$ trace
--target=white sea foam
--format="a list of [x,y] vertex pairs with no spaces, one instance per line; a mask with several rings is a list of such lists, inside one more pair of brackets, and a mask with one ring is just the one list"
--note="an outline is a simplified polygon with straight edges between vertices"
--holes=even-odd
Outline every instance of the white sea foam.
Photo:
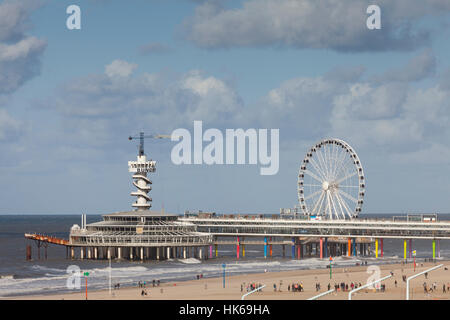
[[189,264],[197,264],[201,263],[201,261],[197,259],[193,258],[189,258],[185,259],[179,259],[178,261],[182,263]]

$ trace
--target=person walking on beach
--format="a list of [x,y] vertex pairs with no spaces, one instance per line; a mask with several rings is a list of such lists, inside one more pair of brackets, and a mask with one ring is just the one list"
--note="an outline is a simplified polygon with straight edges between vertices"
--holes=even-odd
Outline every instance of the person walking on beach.
[[443,286],[443,293],[446,293],[446,287],[444,283]]
[[273,284],[274,292],[276,292],[276,284],[275,283]]

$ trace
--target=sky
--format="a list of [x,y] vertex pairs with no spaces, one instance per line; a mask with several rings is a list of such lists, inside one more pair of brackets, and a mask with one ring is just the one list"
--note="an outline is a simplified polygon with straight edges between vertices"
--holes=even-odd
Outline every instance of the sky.
[[[126,139],[143,131],[149,134],[169,134],[178,127],[192,130],[194,120],[202,120],[204,128],[280,129],[280,166],[277,175],[261,176],[257,165],[173,165],[170,155],[174,142],[166,140],[147,140],[145,146],[147,156],[158,162],[152,185],[153,209],[181,213],[188,209],[226,213],[278,213],[280,208],[291,208],[297,204],[297,177],[299,168],[309,148],[324,138],[344,139],[356,151],[364,168],[366,191],[362,213],[450,213],[450,167],[450,2],[446,0],[323,0],[164,1],[138,0],[22,1],[2,0],[0,6],[0,214],[98,214],[131,209],[133,185],[127,162],[136,158],[137,142]],[[381,30],[368,30],[366,9],[371,3],[381,7]],[[68,5],[77,4],[81,10],[81,30],[69,30],[66,25]]]

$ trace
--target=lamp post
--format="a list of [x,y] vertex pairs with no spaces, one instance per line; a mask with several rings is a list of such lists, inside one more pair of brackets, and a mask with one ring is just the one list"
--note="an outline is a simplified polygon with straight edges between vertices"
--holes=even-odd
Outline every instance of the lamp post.
[[329,262],[330,260],[330,279],[332,279],[332,263],[333,259],[330,255]]
[[86,300],[88,300],[88,294],[87,283],[87,279],[89,275],[89,272],[84,272],[85,280],[85,292]]
[[223,288],[225,288],[225,272],[226,264],[224,263],[222,264],[223,272]]

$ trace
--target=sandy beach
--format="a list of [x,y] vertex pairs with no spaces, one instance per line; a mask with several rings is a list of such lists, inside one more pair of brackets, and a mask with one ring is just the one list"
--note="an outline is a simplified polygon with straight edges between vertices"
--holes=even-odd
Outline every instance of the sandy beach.
[[[238,300],[247,292],[246,288],[249,283],[257,283],[267,285],[261,292],[257,292],[247,296],[245,300],[304,300],[328,290],[328,283],[333,290],[335,284],[346,283],[350,289],[351,282],[363,285],[367,283],[369,277],[373,277],[372,272],[368,273],[368,265],[343,268],[333,268],[331,280],[329,269],[287,271],[281,272],[271,272],[229,276],[226,277],[226,288],[223,288],[223,278],[208,278],[179,282],[169,282],[163,283],[158,287],[146,286],[147,295],[141,296],[142,289],[138,287],[125,287],[113,290],[111,295],[108,290],[88,291],[88,300]],[[413,264],[399,264],[379,265],[381,278],[393,273],[392,277],[382,282],[385,286],[385,292],[377,291],[373,289],[364,289],[353,295],[353,300],[404,300],[406,292],[406,283],[403,279],[403,275],[407,277],[442,263],[442,267],[429,273],[426,278],[422,275],[412,280],[410,284],[410,298],[418,300],[433,300],[450,299],[450,293],[447,288],[450,284],[450,260],[436,263],[421,263],[417,264],[415,273]],[[84,286],[82,285],[81,292],[13,297],[8,299],[39,300],[85,300]],[[320,298],[325,299],[343,300],[348,299],[348,291],[339,291]],[[304,292],[292,292],[287,289],[293,283],[303,283]],[[424,293],[424,281],[429,289],[435,285],[436,289]],[[320,290],[316,291],[316,283],[320,283]],[[442,292],[444,283],[446,292]],[[274,290],[274,283],[277,287],[277,291]]]

